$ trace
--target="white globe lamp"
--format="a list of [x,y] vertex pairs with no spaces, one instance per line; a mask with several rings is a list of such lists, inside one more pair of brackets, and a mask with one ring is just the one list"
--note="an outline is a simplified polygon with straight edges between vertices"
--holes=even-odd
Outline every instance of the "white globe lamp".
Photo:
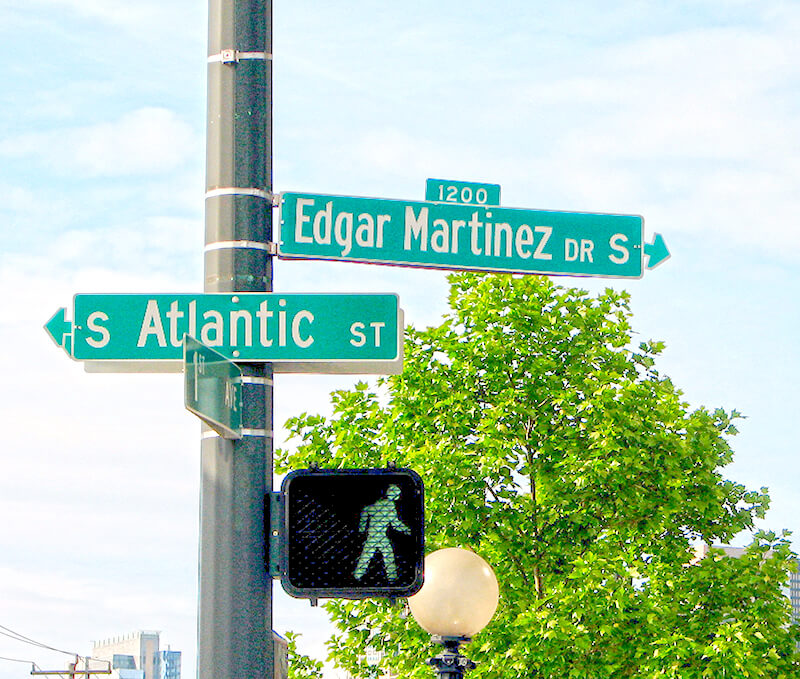
[[432,635],[435,641],[445,647],[444,653],[428,661],[437,668],[440,677],[463,677],[463,672],[474,667],[474,663],[459,654],[458,647],[484,628],[494,615],[499,601],[499,588],[495,574],[487,562],[472,551],[459,548],[446,548],[431,553],[425,557],[425,578],[423,586],[418,593],[409,598],[408,602],[411,613],[420,626]]

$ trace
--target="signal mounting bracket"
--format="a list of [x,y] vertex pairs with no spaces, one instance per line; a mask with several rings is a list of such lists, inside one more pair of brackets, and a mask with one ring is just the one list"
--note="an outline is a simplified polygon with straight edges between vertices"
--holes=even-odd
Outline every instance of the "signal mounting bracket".
[[271,578],[280,578],[282,574],[283,554],[284,497],[282,492],[268,492],[265,497],[266,530],[267,536],[266,562],[266,567]]

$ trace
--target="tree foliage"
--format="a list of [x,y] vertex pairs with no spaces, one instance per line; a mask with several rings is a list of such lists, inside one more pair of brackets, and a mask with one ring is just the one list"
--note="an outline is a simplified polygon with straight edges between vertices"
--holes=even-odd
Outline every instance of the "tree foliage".
[[317,679],[322,676],[323,666],[322,661],[317,660],[299,652],[297,646],[297,640],[300,635],[289,631],[286,636],[288,649],[288,675],[289,679]]
[[[297,449],[278,451],[282,470],[317,464],[322,467],[374,467],[394,463],[415,469],[425,479],[427,549],[455,546],[471,548],[492,564],[501,586],[501,604],[493,621],[465,650],[479,664],[472,677],[681,677],[798,677],[797,629],[789,626],[789,603],[781,592],[792,557],[786,537],[760,533],[745,557],[735,560],[712,555],[689,567],[692,542],[721,543],[752,527],[768,508],[766,489],[754,492],[722,477],[721,469],[733,459],[729,443],[739,413],[699,408],[691,411],[670,379],[655,370],[661,342],[634,342],[628,293],[610,290],[594,295],[532,276],[458,274],[451,276],[450,311],[440,326],[420,330],[407,328],[404,373],[332,393],[332,417],[304,414],[287,422]],[[362,661],[367,645],[385,651],[387,665],[404,677],[431,677],[423,661],[432,654],[430,639],[401,608],[382,601],[335,601],[325,604],[339,632],[328,644],[334,660],[357,676],[375,675]]]

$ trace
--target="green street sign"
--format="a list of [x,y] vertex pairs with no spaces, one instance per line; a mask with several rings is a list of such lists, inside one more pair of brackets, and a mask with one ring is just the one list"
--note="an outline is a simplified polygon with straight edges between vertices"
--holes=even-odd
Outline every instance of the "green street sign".
[[425,200],[429,201],[462,204],[466,204],[496,206],[500,206],[500,185],[471,182],[466,182],[436,179],[427,179]]
[[184,339],[184,403],[186,408],[204,421],[224,438],[231,439],[238,439],[242,437],[242,370],[234,363],[221,354],[186,335]]
[[65,310],[59,310],[45,326],[54,341],[76,360],[85,362],[89,371],[151,371],[178,372],[183,369],[183,337],[188,334],[228,359],[240,362],[273,362],[275,372],[386,373],[399,372],[402,355],[402,319],[396,294],[290,294],[268,293],[206,293],[199,294],[80,294],[75,296],[71,323],[66,320]]
[[641,216],[520,209],[491,206],[396,200],[285,192],[281,198],[281,215],[279,256],[285,258],[325,259],[447,269],[624,278],[640,278],[644,269],[643,220]]

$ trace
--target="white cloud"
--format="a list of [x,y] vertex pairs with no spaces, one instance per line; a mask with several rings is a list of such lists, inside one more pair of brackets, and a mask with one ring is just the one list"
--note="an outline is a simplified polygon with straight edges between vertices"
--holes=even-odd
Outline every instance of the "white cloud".
[[[586,48],[583,62],[572,60],[552,73],[528,78],[517,72],[514,87],[499,99],[505,104],[507,128],[536,127],[544,132],[534,139],[521,135],[519,147],[534,149],[527,179],[514,178],[551,197],[553,208],[641,213],[662,232],[683,230],[794,260],[800,251],[800,229],[796,228],[800,202],[796,189],[800,179],[800,165],[787,150],[800,145],[794,102],[796,81],[800,78],[800,46],[788,20],[787,26],[767,31],[758,27],[694,29]],[[489,115],[501,125],[504,112],[495,106]]]
[[49,249],[50,263],[66,265],[95,260],[98,266],[119,270],[163,269],[173,264],[185,269],[185,263],[194,259],[199,261],[202,256],[203,239],[201,221],[179,218],[156,217],[144,220],[139,226],[123,225],[90,230],[86,229],[68,231],[56,238]]
[[29,0],[29,6],[50,14],[64,14],[73,19],[96,21],[129,32],[162,33],[164,29],[173,28],[178,24],[189,22],[199,28],[205,17],[204,6],[202,9],[191,3],[181,1],[170,3],[144,0],[134,3],[123,0]]
[[[572,53],[545,40],[539,66],[532,62],[530,46],[502,71],[491,71],[483,59],[439,72],[440,63],[429,64],[436,75],[416,80],[408,87],[382,87],[363,107],[352,101],[352,93],[325,92],[327,110],[333,111],[315,126],[314,158],[303,159],[303,143],[286,168],[279,157],[280,178],[311,168],[321,192],[381,195],[368,187],[391,182],[396,191],[386,197],[421,197],[424,178],[432,176],[502,183],[504,204],[555,209],[638,213],[667,236],[669,231],[685,231],[785,258],[798,258],[800,237],[795,215],[800,213],[800,165],[786,150],[800,146],[794,101],[800,70],[800,44],[795,38],[799,12],[775,4],[767,6],[758,21],[737,21],[748,6],[731,7],[727,19],[705,27],[675,18],[669,31],[651,29],[622,40],[582,41]],[[385,113],[381,124],[364,112],[371,106]],[[357,126],[344,124],[349,119],[365,120]],[[410,60],[409,69],[418,68],[420,60]],[[370,63],[366,75],[381,69]],[[401,83],[409,74],[405,71],[396,76]],[[407,183],[416,174],[420,186]],[[438,48],[431,44],[426,59]],[[336,60],[326,66],[336,71]]]
[[116,121],[27,134],[3,140],[0,144],[0,157],[33,159],[63,175],[83,174],[91,177],[160,174],[176,169],[193,155],[198,142],[190,126],[174,112],[163,108],[145,107],[126,113]]

